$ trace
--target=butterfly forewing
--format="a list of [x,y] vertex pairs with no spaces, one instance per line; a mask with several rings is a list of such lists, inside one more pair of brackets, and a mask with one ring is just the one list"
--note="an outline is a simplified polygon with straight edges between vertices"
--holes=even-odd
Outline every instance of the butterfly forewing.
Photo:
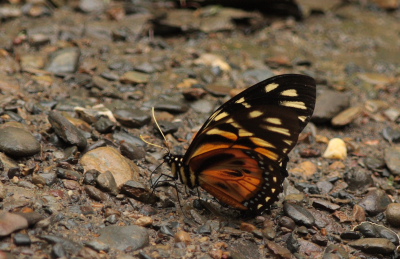
[[278,195],[282,190],[282,182],[287,175],[286,166],[288,159],[287,155],[296,144],[298,136],[310,119],[314,109],[316,92],[315,80],[310,77],[302,75],[289,74],[269,78],[245,90],[224,104],[214,112],[198,132],[183,158],[182,167],[178,170],[181,180],[190,187],[200,186],[221,201],[238,209],[248,209],[259,213],[267,209],[270,204],[277,200]]
[[257,148],[262,153],[273,160],[280,161],[289,153],[296,143],[299,134],[308,122],[312,114],[315,103],[315,82],[313,78],[307,76],[294,74],[288,74],[274,77],[263,81],[247,89],[231,99],[214,112],[200,130],[187,151],[184,159],[187,163],[192,158],[204,152],[207,152],[213,149],[225,148],[242,147],[250,149]]

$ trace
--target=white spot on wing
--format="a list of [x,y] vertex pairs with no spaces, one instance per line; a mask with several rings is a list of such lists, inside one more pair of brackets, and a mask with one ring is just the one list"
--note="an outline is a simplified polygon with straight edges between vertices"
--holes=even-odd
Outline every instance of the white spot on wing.
[[245,101],[245,99],[246,98],[242,97],[235,102],[236,103],[241,103]]
[[215,116],[214,120],[217,121],[218,121],[228,116],[229,114],[227,112],[223,112],[221,113],[216,116]]
[[306,107],[304,102],[300,101],[283,101],[282,100],[281,105],[288,107],[289,107],[305,110],[308,108]]
[[252,106],[248,103],[245,102],[241,103],[245,108],[249,108]]
[[291,136],[290,131],[289,133],[289,129],[285,128],[270,126],[268,126],[264,127],[268,130],[281,134],[289,136]]
[[265,87],[265,90],[267,93],[274,90],[275,89],[279,86],[279,84],[273,83],[269,84]]
[[260,116],[264,113],[258,110],[253,110],[255,111],[251,111],[249,114],[250,119],[251,118],[255,118]]
[[240,137],[250,137],[254,135],[254,134],[248,131],[243,129],[239,129],[239,132],[238,133]]
[[296,89],[290,89],[286,90],[282,92],[281,91],[281,95],[291,97],[296,97],[298,96],[297,91]]
[[273,118],[269,117],[271,118],[266,118],[265,121],[272,124],[281,125],[282,123],[281,119],[277,118]]
[[303,122],[305,122],[307,120],[307,116],[299,116],[298,119]]
[[283,140],[283,142],[285,142],[288,146],[289,144],[289,146],[293,144],[293,141],[289,140],[285,140],[287,139]]

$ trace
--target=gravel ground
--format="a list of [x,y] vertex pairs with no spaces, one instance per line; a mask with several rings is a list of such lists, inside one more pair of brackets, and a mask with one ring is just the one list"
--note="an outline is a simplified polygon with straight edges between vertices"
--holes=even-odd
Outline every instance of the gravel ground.
[[[400,201],[398,194],[400,179],[400,51],[399,1],[283,1],[250,1],[245,5],[240,1],[112,1],[92,0],[70,1],[34,1],[10,0],[0,2],[0,201],[0,258],[244,258],[248,259],[265,258],[399,258]],[[298,73],[312,76],[317,81],[317,101],[312,121],[300,135],[298,144],[289,155],[289,176],[284,183],[285,189],[269,212],[247,219],[238,211],[219,203],[203,190],[191,190],[165,176],[171,170],[162,162],[166,149],[143,142],[166,146],[152,119],[151,107],[173,153],[183,154],[198,130],[215,109],[245,88],[269,77],[287,73]],[[157,181],[165,183],[154,191],[150,186]]]

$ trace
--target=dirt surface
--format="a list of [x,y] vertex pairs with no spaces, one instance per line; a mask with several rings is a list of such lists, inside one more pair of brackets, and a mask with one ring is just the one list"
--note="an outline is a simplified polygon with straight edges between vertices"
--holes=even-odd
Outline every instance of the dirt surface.
[[[233,0],[231,5],[205,5],[204,1],[33,1],[0,1],[0,162],[1,167],[0,258],[334,258],[398,258],[400,211],[398,192],[400,177],[400,91],[399,83],[400,33],[398,1],[287,1],[283,7],[275,2],[251,1],[247,7]],[[314,77],[317,83],[317,103],[312,121],[301,134],[297,145],[289,155],[289,176],[284,184],[285,190],[270,211],[253,218],[244,218],[240,212],[218,202],[203,190],[191,190],[165,176],[171,170],[163,162],[165,144],[152,119],[151,107],[155,107],[155,116],[165,134],[172,153],[183,154],[196,133],[215,109],[245,88],[271,76],[285,73],[299,73]],[[154,190],[150,187],[156,180],[165,184]],[[259,11],[246,9],[255,3]],[[149,142],[163,147],[146,144],[140,136]]]

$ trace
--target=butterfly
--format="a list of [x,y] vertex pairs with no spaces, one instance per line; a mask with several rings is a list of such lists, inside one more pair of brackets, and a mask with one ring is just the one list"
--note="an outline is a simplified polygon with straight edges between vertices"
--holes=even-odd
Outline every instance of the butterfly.
[[314,79],[308,76],[297,74],[285,74],[272,77],[256,84],[243,91],[222,105],[211,115],[198,132],[184,155],[174,155],[169,153],[164,156],[164,161],[170,166],[173,177],[192,189],[199,186],[221,202],[237,209],[259,214],[268,209],[278,199],[278,195],[283,191],[283,181],[288,175],[286,168],[288,161],[288,154],[296,144],[300,133],[309,121],[313,113],[316,97],[316,84]]

